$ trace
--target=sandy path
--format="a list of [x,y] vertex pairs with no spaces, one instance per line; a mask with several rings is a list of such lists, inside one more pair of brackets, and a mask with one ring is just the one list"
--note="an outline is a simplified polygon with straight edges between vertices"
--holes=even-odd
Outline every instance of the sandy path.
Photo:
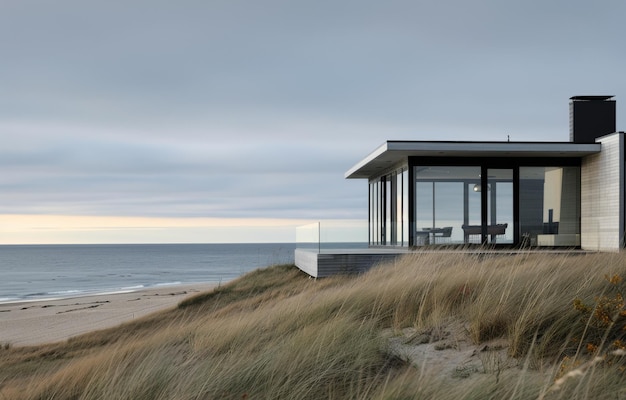
[[43,301],[0,304],[0,346],[7,343],[16,346],[48,343],[64,340],[91,331],[112,327],[157,311],[176,306],[184,298],[198,293],[212,290],[216,284],[201,283],[197,284],[147,289],[134,292],[81,297]]

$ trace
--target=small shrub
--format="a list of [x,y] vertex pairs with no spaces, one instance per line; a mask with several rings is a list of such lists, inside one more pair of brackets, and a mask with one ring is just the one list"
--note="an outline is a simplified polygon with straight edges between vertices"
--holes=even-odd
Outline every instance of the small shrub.
[[557,376],[557,383],[574,373],[592,366],[604,367],[622,375],[626,369],[626,321],[626,305],[624,299],[623,278],[618,274],[604,276],[608,286],[602,294],[594,297],[593,303],[587,303],[577,297],[573,302],[573,307],[582,315],[581,322],[584,327],[583,333],[580,339],[574,338],[579,341],[577,356],[563,358]]
[[607,350],[626,349],[626,310],[623,292],[623,278],[616,274],[612,276],[604,276],[609,285],[608,290],[609,294],[595,297],[593,305],[589,305],[577,297],[574,301],[574,308],[584,316],[583,320],[586,324],[587,330],[587,334],[583,339],[587,353],[594,354],[598,353],[603,349]]

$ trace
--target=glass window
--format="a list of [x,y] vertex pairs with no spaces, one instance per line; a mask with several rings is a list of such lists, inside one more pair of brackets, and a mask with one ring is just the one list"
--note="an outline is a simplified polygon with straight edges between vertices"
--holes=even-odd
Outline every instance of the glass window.
[[374,211],[375,215],[374,220],[375,221],[374,228],[374,244],[378,245],[381,241],[381,234],[380,227],[381,223],[380,218],[381,218],[380,211],[380,200],[381,192],[380,190],[381,186],[380,181],[376,181],[375,184],[374,207]]
[[369,212],[369,240],[370,244],[375,244],[374,224],[374,220],[376,216],[374,212],[375,208],[374,203],[374,199],[375,189],[374,191],[375,184],[372,182],[370,182],[369,187],[370,187]]
[[394,239],[395,240],[394,244],[402,246],[404,245],[403,230],[403,177],[404,171],[398,171],[398,173],[394,174],[394,188],[395,186],[394,195],[394,206],[395,210],[394,223],[395,224],[394,229],[395,236]]
[[480,183],[468,183],[468,214],[467,225],[481,225],[481,187]]
[[520,230],[522,244],[537,246],[580,246],[580,167],[520,167],[520,183],[519,187],[520,213]]
[[513,208],[513,169],[488,169],[487,218],[487,243],[513,243],[514,239],[513,231],[514,227]]
[[380,212],[379,208],[380,200],[380,181],[376,181],[370,182],[370,244],[375,245],[380,244]]
[[371,245],[408,245],[408,195],[407,191],[408,181],[408,170],[399,170],[375,180],[369,181],[369,241]]
[[415,178],[415,214],[416,222],[415,245],[467,243],[472,236],[472,227],[478,231],[480,242],[480,194],[472,189],[480,183],[480,166],[416,166],[414,170]]
[[391,176],[386,176],[384,182],[384,203],[383,207],[384,217],[384,225],[383,229],[384,233],[383,244],[392,244],[392,234],[391,236],[392,228],[392,203],[391,196],[392,192],[391,183]]
[[402,228],[402,246],[408,246],[409,237],[408,202],[408,170],[404,170],[402,173]]

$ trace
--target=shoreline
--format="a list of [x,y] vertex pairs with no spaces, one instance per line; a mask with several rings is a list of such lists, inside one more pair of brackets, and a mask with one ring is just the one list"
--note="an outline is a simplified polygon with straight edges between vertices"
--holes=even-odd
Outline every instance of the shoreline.
[[[0,309],[4,306],[25,303],[42,302],[73,299],[87,297],[107,296],[120,294],[135,293],[150,290],[172,289],[182,287],[203,286],[213,286],[215,287],[227,283],[223,281],[216,282],[212,281],[204,282],[190,282],[160,283],[148,286],[140,285],[133,287],[123,287],[118,289],[84,290],[71,290],[60,292],[53,292],[41,294],[41,297],[6,297],[0,298]],[[67,293],[62,295],[55,295],[55,293]]]
[[87,294],[60,298],[23,300],[12,302],[0,303],[0,345],[21,346],[38,345],[62,341],[89,332],[113,327],[153,313],[162,310],[174,307],[185,298],[200,293],[212,290],[220,284],[213,282],[149,287],[131,291]]

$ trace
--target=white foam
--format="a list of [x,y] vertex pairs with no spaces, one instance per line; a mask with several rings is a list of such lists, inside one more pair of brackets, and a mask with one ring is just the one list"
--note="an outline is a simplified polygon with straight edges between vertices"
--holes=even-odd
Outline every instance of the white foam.
[[4,301],[0,301],[0,303],[5,304],[26,303],[36,302],[43,301],[41,302],[50,301],[61,299],[57,297],[53,297],[55,298],[14,298]]
[[172,286],[180,285],[183,283],[179,281],[176,282],[158,283],[154,285],[155,287]]
[[143,289],[146,287],[143,285],[133,285],[135,286],[124,287],[119,290],[128,291],[133,291]]
[[0,304],[3,303],[11,303],[16,301],[20,299],[12,297],[0,297]]
[[77,290],[66,290],[64,291],[55,291],[46,293],[48,294],[48,295],[65,297],[66,296],[71,296],[86,293],[85,291]]

